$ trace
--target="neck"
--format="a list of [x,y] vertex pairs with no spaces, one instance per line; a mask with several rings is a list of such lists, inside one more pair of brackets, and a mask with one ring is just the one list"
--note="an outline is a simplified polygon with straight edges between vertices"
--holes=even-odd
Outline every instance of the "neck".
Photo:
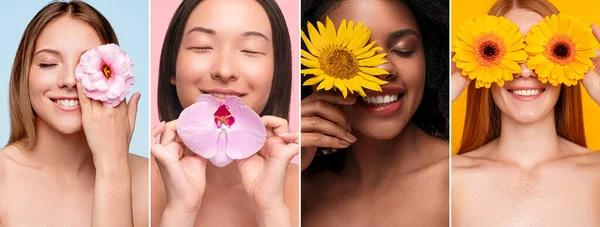
[[54,129],[40,118],[36,118],[36,141],[31,150],[31,154],[44,170],[48,172],[56,172],[62,174],[77,174],[81,172],[94,170],[93,160],[91,151],[87,143],[83,129],[73,134],[62,134]]
[[377,185],[387,179],[387,175],[400,173],[402,174],[410,172],[423,167],[427,162],[431,162],[431,152],[422,149],[419,145],[424,136],[427,135],[411,122],[409,122],[397,136],[388,140],[379,140],[371,138],[359,132],[354,132],[358,140],[352,145],[346,155],[346,162],[343,169],[343,173],[354,175],[358,175],[359,183],[366,185]]
[[207,185],[213,185],[228,186],[241,185],[241,177],[235,159],[232,163],[224,167],[217,167],[213,165],[209,160],[207,164],[206,177]]
[[550,160],[559,155],[560,150],[559,137],[556,130],[554,116],[554,111],[549,111],[551,112],[541,119],[532,123],[525,124],[515,121],[504,115],[501,116],[501,135],[498,140],[498,154],[513,163],[525,168],[530,168],[542,162]]

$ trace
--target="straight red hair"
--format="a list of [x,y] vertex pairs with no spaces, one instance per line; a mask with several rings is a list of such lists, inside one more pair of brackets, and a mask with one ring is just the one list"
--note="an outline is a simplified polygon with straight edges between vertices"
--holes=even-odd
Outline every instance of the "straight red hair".
[[[467,92],[467,108],[461,146],[458,152],[460,154],[474,150],[500,136],[500,111],[494,102],[489,89],[475,89],[475,83],[471,83]],[[585,135],[583,125],[583,117],[581,91],[581,85],[579,84],[570,87],[562,85],[559,98],[554,108],[555,114],[555,122],[557,134],[562,137],[581,146],[586,147]],[[501,17],[509,11],[516,8],[528,10],[536,13],[544,17],[559,13],[555,6],[546,0],[498,0],[491,8],[487,14]]]

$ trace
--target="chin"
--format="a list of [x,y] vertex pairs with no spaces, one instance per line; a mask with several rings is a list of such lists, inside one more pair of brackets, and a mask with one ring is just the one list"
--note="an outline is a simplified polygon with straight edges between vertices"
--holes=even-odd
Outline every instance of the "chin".
[[370,138],[378,140],[389,140],[394,138],[401,133],[404,128],[407,124],[380,124],[368,123],[357,126],[354,130],[355,130],[365,135]]

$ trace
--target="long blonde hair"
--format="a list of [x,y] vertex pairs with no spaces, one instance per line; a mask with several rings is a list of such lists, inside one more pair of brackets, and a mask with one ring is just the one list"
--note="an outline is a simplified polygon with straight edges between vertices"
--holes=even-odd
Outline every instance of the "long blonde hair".
[[35,48],[36,41],[44,28],[49,22],[58,17],[64,15],[84,20],[90,24],[98,34],[104,43],[114,43],[118,44],[118,40],[114,31],[107,19],[93,7],[81,1],[73,1],[69,2],[54,2],[47,5],[35,15],[26,28],[24,32],[18,48],[16,54],[11,72],[9,94],[11,131],[8,144],[18,143],[28,148],[34,147],[36,141],[35,122],[35,112],[32,108],[29,95],[29,73]]

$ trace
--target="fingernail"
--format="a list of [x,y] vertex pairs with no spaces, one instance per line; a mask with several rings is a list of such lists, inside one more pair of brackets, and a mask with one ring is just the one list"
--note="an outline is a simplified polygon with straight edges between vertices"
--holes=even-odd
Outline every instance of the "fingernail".
[[350,123],[347,123],[346,128],[348,132],[352,132],[352,129]]
[[348,142],[344,140],[340,140],[340,142],[343,146],[348,147],[346,146],[350,146],[351,143]]
[[349,133],[347,133],[347,138],[348,136],[349,141],[353,143],[357,141],[357,138],[351,134]]
[[349,96],[344,100],[349,103],[354,103],[356,101],[356,97],[352,96]]

